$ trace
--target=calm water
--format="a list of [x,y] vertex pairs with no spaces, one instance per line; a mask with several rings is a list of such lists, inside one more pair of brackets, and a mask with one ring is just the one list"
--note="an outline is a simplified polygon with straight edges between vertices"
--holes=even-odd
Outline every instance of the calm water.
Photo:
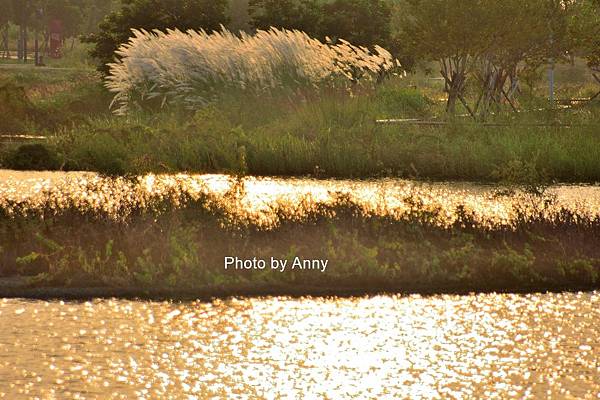
[[[223,175],[150,175],[131,180],[119,178],[104,178],[92,173],[24,172],[0,170],[0,201],[23,201],[35,207],[48,196],[60,207],[59,203],[74,199],[80,208],[100,210],[110,213],[119,213],[130,205],[137,205],[149,198],[159,196],[171,189],[196,196],[204,192],[226,199],[235,213],[243,212],[259,218],[268,218],[275,203],[296,205],[302,200],[327,202],[336,194],[343,193],[376,212],[401,212],[407,207],[406,198],[417,199],[426,206],[439,207],[448,220],[452,221],[457,205],[477,213],[480,218],[497,223],[509,223],[516,207],[534,207],[542,201],[520,193],[510,196],[498,196],[498,186],[456,182],[440,183],[427,183],[396,179],[346,180],[319,180],[307,178],[262,178],[248,177],[241,180],[241,189],[232,194],[231,190],[236,184],[235,180]],[[558,185],[550,188],[547,192],[553,199],[552,210],[565,207],[588,216],[600,216],[600,185]]]
[[240,398],[377,398],[597,398],[600,391],[600,293],[565,294],[378,297],[345,299],[289,298],[236,299],[211,303],[174,303],[111,300],[80,303],[0,300],[0,397],[8,399],[33,398]]

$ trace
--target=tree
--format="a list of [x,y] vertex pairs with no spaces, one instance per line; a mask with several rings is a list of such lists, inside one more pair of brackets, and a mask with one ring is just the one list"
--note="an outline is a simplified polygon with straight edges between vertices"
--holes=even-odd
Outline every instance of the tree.
[[488,6],[475,0],[407,0],[407,10],[401,26],[401,39],[407,46],[415,59],[439,62],[440,71],[445,83],[445,90],[448,94],[447,111],[453,113],[456,107],[456,103],[460,101],[467,107],[464,96],[467,85],[468,76],[475,64],[483,55],[489,47],[493,34],[493,27],[486,23],[490,19]]
[[13,11],[12,7],[13,5],[11,0],[0,0],[0,9],[4,10],[0,15],[0,55],[4,58],[9,57],[9,23],[13,15]]
[[[574,50],[579,55],[585,57],[594,77],[599,84],[600,82],[600,0],[579,0],[574,7],[574,11],[569,22],[569,31]],[[600,92],[592,97],[593,98],[600,96]]]
[[322,36],[327,36],[333,39],[344,39],[356,45],[370,46],[377,45],[387,47],[390,40],[391,9],[387,2],[383,0],[336,0],[331,3],[326,3],[321,6],[323,18],[320,30]]
[[18,52],[18,59],[27,60],[28,30],[29,26],[32,22],[32,18],[35,12],[37,4],[36,0],[12,0],[12,11],[13,9],[12,18],[14,23],[19,27]]
[[389,46],[391,15],[391,9],[387,0],[336,0],[328,2],[316,0],[250,0],[250,11],[253,27],[257,29],[267,30],[271,27],[300,30],[315,38],[323,39],[328,36],[331,40],[343,39],[357,45],[369,46],[378,45],[385,47]]
[[486,22],[494,27],[492,41],[480,60],[474,72],[480,87],[480,93],[471,113],[484,117],[490,108],[504,102],[510,104],[513,110],[517,110],[516,96],[519,91],[519,76],[526,69],[537,69],[543,64],[556,62],[565,59],[570,45],[566,29],[566,23],[569,10],[567,2],[550,0],[530,0],[526,2],[519,0],[490,1],[490,20]]
[[122,0],[122,8],[109,14],[99,26],[99,32],[88,35],[83,40],[94,45],[90,53],[94,57],[100,61],[99,70],[103,72],[108,72],[107,64],[112,62],[119,57],[115,53],[120,45],[127,42],[131,35],[131,29],[137,29],[152,30],[157,29],[162,30],[176,28],[184,31],[190,29],[203,29],[209,31],[219,30],[221,24],[225,24],[229,21],[226,15],[227,7],[227,0]]
[[[478,115],[484,117],[490,107],[506,100],[516,110],[514,97],[518,91],[518,76],[523,66],[536,65],[564,58],[570,46],[567,31],[567,22],[572,3],[564,0],[412,0],[406,0],[408,9],[401,25],[401,36],[415,59],[439,62],[441,74],[445,82],[445,89],[448,94],[447,111],[453,113],[459,100],[474,118]],[[469,104],[465,95],[468,84],[479,88],[479,94],[474,104]]]
[[245,31],[246,32],[250,31],[251,25],[250,17],[249,12],[249,0],[229,0],[229,12],[230,20],[228,25],[228,29],[233,32]]
[[271,27],[302,31],[313,37],[318,37],[321,33],[322,11],[318,0],[250,0],[249,5],[249,9],[252,19],[252,26],[257,29],[267,30]]
[[32,18],[32,25],[36,30],[36,32],[42,32],[43,36],[44,52],[46,52],[48,47],[48,42],[50,38],[50,28],[52,21],[60,21],[62,28],[62,35],[63,39],[70,38],[74,39],[82,33],[84,17],[83,13],[85,5],[81,0],[36,0]]
[[107,15],[116,10],[119,5],[119,0],[79,0],[80,7],[83,15],[82,34],[86,34],[95,33],[99,31],[98,25]]

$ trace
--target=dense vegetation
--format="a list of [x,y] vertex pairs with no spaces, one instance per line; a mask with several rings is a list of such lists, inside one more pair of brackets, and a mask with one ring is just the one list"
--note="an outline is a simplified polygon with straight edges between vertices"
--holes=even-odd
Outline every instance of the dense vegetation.
[[252,27],[259,29],[267,29],[271,27],[300,30],[314,37],[322,39],[329,38],[334,41],[344,39],[356,45],[367,46],[379,45],[385,47],[389,47],[391,38],[391,11],[390,2],[383,0],[336,0],[332,1],[304,0],[299,1],[251,0],[249,10],[252,17]]
[[[379,216],[370,213],[345,196],[339,196],[333,204],[304,202],[305,213],[299,218],[297,206],[280,205],[274,208],[277,224],[264,226],[229,212],[240,208],[217,202],[209,196],[193,198],[172,191],[144,200],[142,204],[123,209],[116,207],[117,214],[94,212],[81,205],[87,200],[43,198],[33,210],[18,202],[4,205],[0,217],[0,276],[19,274],[31,277],[29,285],[40,286],[101,287],[151,289],[195,290],[199,293],[260,294],[332,293],[390,291],[414,291],[439,292],[479,290],[532,290],[575,288],[586,289],[597,288],[600,276],[599,221],[564,210],[553,213],[546,212],[542,200],[537,212],[518,213],[513,226],[478,225],[475,214],[458,208],[456,222],[448,226],[440,223],[445,218],[436,207],[408,198],[409,210],[400,215]],[[243,259],[288,260],[290,266],[295,258],[329,260],[326,272],[299,270],[224,270],[224,259],[229,256]],[[232,194],[224,197],[234,203],[240,188],[234,186]]]
[[[352,98],[343,93],[324,94],[307,92],[302,99],[263,96],[259,99],[251,95],[226,97],[200,111],[173,110],[159,113],[141,111],[117,119],[108,110],[111,98],[95,80],[94,76],[72,71],[71,83],[44,97],[38,93],[48,93],[49,88],[39,82],[25,91],[15,89],[26,80],[33,83],[40,75],[25,75],[0,89],[11,100],[2,102],[8,116],[0,119],[5,131],[46,131],[51,135],[45,146],[52,155],[45,165],[35,161],[37,152],[27,156],[29,149],[17,144],[5,145],[0,152],[0,165],[11,168],[90,170],[113,174],[139,174],[147,172],[223,172],[259,175],[306,175],[344,177],[397,176],[425,179],[499,181],[498,172],[520,165],[527,167],[522,174],[525,180],[533,169],[539,177],[563,182],[600,182],[599,107],[593,103],[566,111],[560,110],[534,111],[494,116],[486,125],[472,122],[466,117],[438,121],[443,125],[377,124],[375,119],[396,118],[429,118],[442,112],[444,105],[421,93],[423,89],[434,90],[426,80],[418,90],[410,87],[416,81],[401,79],[392,80]],[[577,85],[571,88],[573,95],[582,96],[592,88]],[[536,109],[541,103],[532,96],[529,108]],[[563,74],[572,75],[574,70],[568,69]],[[56,79],[61,80],[62,72],[56,74]]]

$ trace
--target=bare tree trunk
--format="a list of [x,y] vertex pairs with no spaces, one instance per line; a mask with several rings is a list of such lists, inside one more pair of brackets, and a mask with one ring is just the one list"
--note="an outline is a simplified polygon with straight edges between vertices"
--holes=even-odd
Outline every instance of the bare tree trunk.
[[21,25],[19,25],[19,30],[17,38],[17,58],[20,62],[22,59],[22,48],[23,40],[22,35],[23,33]]
[[481,92],[475,109],[475,113],[484,120],[488,112],[495,108],[498,109],[501,104],[508,104],[514,112],[518,112],[518,107],[515,98],[519,90],[518,79],[518,69],[517,64],[500,65],[491,58],[486,58],[480,65],[477,77],[481,84]]
[[9,30],[8,24],[6,24],[2,29],[2,58],[6,58],[6,59],[10,58],[9,47],[9,34],[8,30]]
[[27,31],[27,27],[25,24],[23,27],[23,45],[24,57],[23,57],[25,64],[28,60],[28,42]]
[[[597,82],[600,83],[600,72],[596,73],[595,71],[592,75]],[[590,102],[591,101],[600,96],[600,91],[590,98]]]
[[[445,83],[445,90],[448,95],[448,99],[446,107],[446,111],[451,114],[455,114],[457,101],[459,100],[465,104],[464,97],[464,93],[466,86],[467,77],[466,70],[468,56],[459,56],[440,60],[441,71],[440,71]],[[468,106],[467,109],[471,112]]]

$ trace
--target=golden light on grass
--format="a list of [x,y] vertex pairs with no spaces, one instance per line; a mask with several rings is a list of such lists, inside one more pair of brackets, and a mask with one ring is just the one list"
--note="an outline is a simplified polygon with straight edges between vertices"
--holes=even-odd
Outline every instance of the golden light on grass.
[[219,32],[169,30],[165,32],[136,30],[129,42],[121,46],[118,53],[123,59],[110,65],[110,73],[105,84],[111,92],[115,93],[114,103],[119,113],[124,113],[137,102],[160,101],[163,105],[169,102],[178,102],[188,106],[196,107],[208,104],[216,97],[228,91],[250,91],[258,95],[277,90],[295,90],[300,88],[342,85],[361,80],[370,80],[379,74],[392,69],[398,65],[389,52],[381,47],[375,46],[373,51],[342,41],[338,44],[328,44],[312,38],[303,32],[272,28],[267,31],[258,31],[253,35],[242,33],[235,35],[224,28]]

